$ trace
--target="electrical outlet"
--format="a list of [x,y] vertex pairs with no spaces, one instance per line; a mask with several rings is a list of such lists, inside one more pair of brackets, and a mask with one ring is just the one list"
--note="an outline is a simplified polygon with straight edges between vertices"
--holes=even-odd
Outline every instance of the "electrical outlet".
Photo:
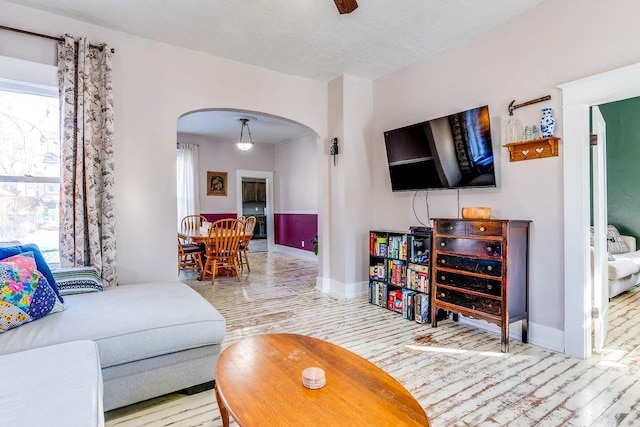
[[255,209],[256,212],[260,209],[256,206]]
[[305,248],[304,247],[304,242],[305,244],[304,240],[302,241],[301,242],[301,247]]

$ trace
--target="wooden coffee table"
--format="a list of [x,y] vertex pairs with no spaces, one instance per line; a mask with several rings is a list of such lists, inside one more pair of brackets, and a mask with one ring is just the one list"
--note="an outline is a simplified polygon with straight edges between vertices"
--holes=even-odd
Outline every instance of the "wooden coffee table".
[[[215,389],[224,427],[229,426],[229,413],[240,426],[272,425],[283,426],[329,425],[398,426],[430,426],[429,421],[422,407],[402,385],[378,367],[359,356],[339,346],[311,337],[293,334],[267,334],[244,339],[230,346],[222,352],[216,367]],[[308,367],[320,367],[326,372],[326,386],[315,390],[305,388],[302,384],[302,371]]]

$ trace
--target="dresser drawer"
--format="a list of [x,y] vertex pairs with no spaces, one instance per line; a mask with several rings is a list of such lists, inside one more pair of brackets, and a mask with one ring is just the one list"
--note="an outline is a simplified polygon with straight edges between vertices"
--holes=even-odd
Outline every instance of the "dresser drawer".
[[482,274],[495,277],[502,277],[502,262],[499,260],[483,259],[467,257],[438,253],[436,262],[438,267],[444,267],[454,269],[456,270]]
[[466,221],[446,220],[438,220],[436,227],[436,233],[446,235],[466,235]]
[[472,221],[468,221],[466,229],[466,235],[471,236],[494,236],[498,237],[502,236],[502,222]]
[[435,274],[436,283],[453,287],[459,288],[463,290],[470,290],[486,294],[500,297],[502,293],[501,281],[487,278],[483,278],[436,269],[436,276]]
[[502,242],[498,241],[476,240],[477,239],[463,238],[439,237],[436,240],[436,244],[435,251],[441,251],[452,252],[461,254],[470,255],[482,256],[494,258],[501,258],[502,246]]
[[472,295],[438,286],[435,295],[436,300],[492,315],[500,316],[502,311],[502,306],[501,301],[491,298]]

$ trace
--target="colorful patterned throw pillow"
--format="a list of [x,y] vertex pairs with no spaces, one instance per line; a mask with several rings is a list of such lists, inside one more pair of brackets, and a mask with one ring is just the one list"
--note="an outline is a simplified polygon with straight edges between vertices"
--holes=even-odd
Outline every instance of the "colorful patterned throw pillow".
[[32,252],[36,263],[37,269],[47,280],[49,284],[59,298],[61,302],[65,302],[63,298],[59,293],[55,280],[45,259],[39,248],[36,244],[31,243],[24,245],[20,244],[12,246],[0,246],[0,262],[4,262],[7,258],[27,252]]
[[19,326],[25,323],[35,320],[51,313],[62,311],[65,307],[46,279],[37,269],[35,260],[32,252],[26,252],[5,259],[0,262],[0,333]]

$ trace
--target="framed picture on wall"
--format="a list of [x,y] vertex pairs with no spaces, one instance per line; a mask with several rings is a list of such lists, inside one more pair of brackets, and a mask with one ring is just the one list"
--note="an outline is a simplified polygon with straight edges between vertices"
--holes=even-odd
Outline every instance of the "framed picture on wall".
[[227,172],[207,171],[207,196],[227,196]]

